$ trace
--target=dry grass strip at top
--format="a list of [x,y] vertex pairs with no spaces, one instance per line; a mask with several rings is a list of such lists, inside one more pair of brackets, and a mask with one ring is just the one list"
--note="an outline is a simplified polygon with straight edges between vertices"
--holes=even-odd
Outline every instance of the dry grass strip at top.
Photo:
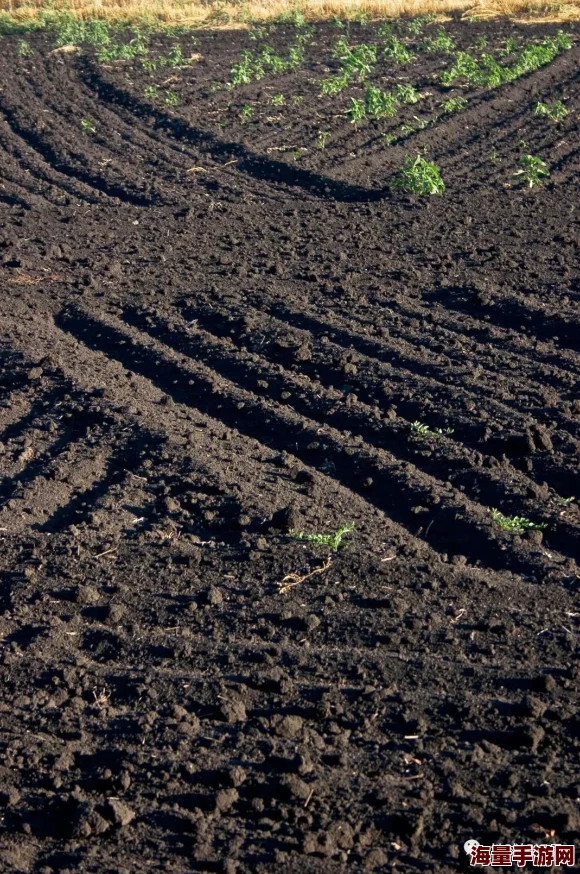
[[315,569],[309,573],[303,576],[299,576],[298,574],[292,573],[284,577],[282,581],[278,583],[280,593],[283,594],[291,588],[304,582],[313,576],[318,575],[328,570],[332,564],[332,560],[329,558],[322,566]]
[[[71,0],[66,3],[56,2],[54,8],[64,10],[81,19],[96,18],[133,24],[147,22],[196,27],[217,28],[248,27],[248,22],[270,21],[299,13],[308,21],[321,21],[337,16],[348,19],[364,14],[371,19],[386,19],[434,14],[462,13],[479,18],[517,17],[538,23],[580,20],[580,2],[558,4],[541,0],[435,0],[303,0],[296,2],[289,0],[250,0],[245,4],[220,0],[167,0],[161,4],[156,0]],[[3,12],[21,23],[31,23],[39,20],[46,9],[46,0],[8,0],[3,7]]]

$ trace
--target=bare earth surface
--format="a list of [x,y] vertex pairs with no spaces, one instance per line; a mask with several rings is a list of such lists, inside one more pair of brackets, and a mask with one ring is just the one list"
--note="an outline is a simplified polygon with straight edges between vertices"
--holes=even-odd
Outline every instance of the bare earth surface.
[[[469,869],[463,843],[580,842],[578,670],[580,511],[572,497],[580,494],[580,370],[578,26],[569,26],[575,45],[550,65],[499,90],[470,94],[468,107],[410,134],[399,126],[435,112],[448,94],[432,79],[442,60],[424,55],[413,64],[380,71],[388,83],[412,82],[427,96],[389,121],[353,126],[343,114],[349,100],[321,99],[319,85],[337,30],[319,25],[299,71],[229,91],[210,87],[225,80],[249,38],[240,31],[198,34],[197,58],[188,68],[147,72],[139,62],[100,64],[93,53],[54,52],[53,38],[31,36],[32,56],[21,57],[16,36],[0,40],[0,814],[0,870],[21,874],[193,872],[304,874],[383,871],[445,873]],[[443,196],[421,199],[392,192],[392,172],[426,145],[448,185]],[[555,29],[452,22],[445,27],[465,49],[481,34],[496,46],[508,36],[538,40]],[[512,184],[517,160],[524,151],[544,158],[552,175],[531,192]],[[291,539],[290,531],[329,532],[354,522],[339,552]],[[516,535],[492,524],[491,508],[548,526]],[[564,101],[569,114],[559,125],[533,115],[537,101]],[[179,95],[175,108],[143,97],[149,84]],[[279,27],[267,40],[283,49],[294,36]],[[374,28],[353,26],[351,38],[373,41]],[[420,434],[411,428],[416,420],[446,433]],[[332,132],[324,150],[316,145],[319,130]],[[255,108],[251,119],[239,118],[244,103]]]

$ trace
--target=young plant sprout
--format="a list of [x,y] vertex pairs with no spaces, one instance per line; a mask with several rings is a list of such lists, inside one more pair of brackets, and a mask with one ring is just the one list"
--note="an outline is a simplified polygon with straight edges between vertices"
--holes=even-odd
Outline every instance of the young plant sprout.
[[421,46],[421,48],[425,53],[430,54],[440,53],[443,54],[451,54],[455,49],[455,41],[445,32],[443,28],[438,29],[436,36],[428,38]]
[[20,57],[27,58],[31,56],[34,52],[32,48],[29,43],[25,40],[21,40],[18,45],[18,53]]
[[360,99],[351,98],[350,108],[349,106],[348,114],[352,124],[358,124],[366,118],[366,106],[364,100]]
[[534,111],[535,116],[543,116],[548,118],[553,121],[560,121],[567,117],[568,111],[562,102],[557,101],[552,104],[540,102],[537,103]]
[[305,541],[328,547],[334,551],[338,551],[338,549],[344,546],[343,541],[344,537],[353,531],[355,527],[354,522],[340,528],[332,534],[310,534],[302,532],[290,531],[290,535],[292,539],[300,541]]
[[422,99],[421,93],[411,85],[401,85],[396,88],[395,95],[397,100],[404,104],[415,104]]
[[449,114],[463,110],[467,105],[468,101],[465,97],[458,97],[449,99],[442,104],[443,112]]
[[521,168],[514,172],[513,176],[530,188],[540,185],[545,177],[549,176],[546,163],[538,157],[527,154],[521,157],[518,162]]
[[494,508],[491,511],[491,517],[494,524],[506,531],[517,534],[524,533],[525,530],[543,530],[547,528],[547,523],[535,523],[522,516],[504,516],[498,509]]
[[89,119],[81,119],[81,128],[84,134],[96,134],[97,129],[94,123]]
[[174,92],[169,90],[164,92],[164,101],[166,105],[171,106],[177,106],[179,103],[179,99],[178,95]]
[[396,64],[404,64],[409,63],[416,59],[416,57],[396,36],[392,36],[387,39],[383,53],[384,57]]
[[441,195],[445,189],[445,185],[441,176],[440,171],[436,164],[427,160],[419,155],[415,158],[408,155],[405,159],[403,165],[395,175],[392,184],[395,189],[408,193],[422,195]]
[[423,436],[447,436],[454,433],[454,429],[450,428],[436,428],[432,429],[427,425],[418,421],[416,421],[411,424],[411,430]]

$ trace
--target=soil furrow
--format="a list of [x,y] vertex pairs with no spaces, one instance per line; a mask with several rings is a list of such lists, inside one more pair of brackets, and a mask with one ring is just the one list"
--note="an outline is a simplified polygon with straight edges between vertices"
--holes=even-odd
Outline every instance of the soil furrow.
[[[167,347],[156,348],[155,342],[139,340],[139,333],[125,333],[108,318],[96,320],[86,312],[71,310],[58,316],[57,324],[79,338],[101,349],[137,372],[154,381],[175,400],[213,415],[217,413],[223,422],[282,452],[290,451],[304,462],[318,466],[391,516],[397,522],[413,532],[416,516],[411,506],[416,503],[436,507],[434,529],[428,540],[442,550],[465,549],[472,561],[485,561],[487,566],[498,568],[508,566],[518,568],[542,563],[542,553],[533,547],[515,547],[508,556],[483,524],[486,515],[463,496],[451,499],[427,477],[419,479],[412,469],[405,470],[388,455],[362,444],[360,449],[344,444],[344,437],[329,426],[320,436],[318,425],[303,417],[301,424],[281,405],[265,403],[244,389],[230,386],[225,378],[223,390],[216,383],[211,370],[202,369],[199,363],[179,364],[169,355]],[[278,426],[285,430],[284,436],[278,435]]]
[[[509,435],[519,428],[523,436],[532,427],[544,427],[534,419],[535,408],[522,410],[520,401],[517,414],[494,399],[482,405],[480,399],[478,420],[474,422],[472,414],[474,394],[473,383],[468,390],[461,384],[449,387],[422,374],[416,369],[415,385],[384,359],[392,357],[376,341],[336,331],[336,319],[332,332],[333,340],[322,345],[312,340],[308,327],[314,336],[328,328],[322,322],[313,320],[304,312],[299,316],[278,305],[271,307],[277,318],[281,316],[286,320],[271,319],[262,330],[259,326],[264,320],[262,314],[240,332],[255,351],[261,351],[266,338],[278,337],[281,324],[300,328],[302,342],[308,344],[308,364],[297,362],[295,354],[301,340],[287,337],[287,329],[283,328],[281,340],[267,341],[266,350],[279,362],[290,363],[312,377],[323,380],[327,386],[348,385],[358,393],[360,398],[372,406],[395,408],[409,422],[422,418],[425,412],[419,399],[424,386],[437,387],[438,398],[437,425],[443,427],[458,426],[456,438],[471,444],[481,453],[502,459],[504,452],[514,454],[514,449],[502,444],[501,438],[495,440],[496,448],[487,431],[490,423],[497,423],[505,433],[505,440],[509,442]],[[578,441],[564,430],[554,432],[562,450],[558,462],[540,455],[534,459],[534,479],[540,483],[547,481],[559,494],[565,483],[565,491],[577,484],[576,458]],[[187,308],[184,317],[197,319],[215,331],[220,318],[215,311]],[[221,335],[239,334],[240,330],[227,326]],[[483,386],[485,400],[491,393],[491,387]],[[574,433],[578,430],[572,421],[569,426]],[[456,403],[463,397],[461,412]],[[343,347],[336,346],[336,340],[343,340]],[[475,376],[477,372],[469,368],[468,373]],[[453,410],[453,418],[449,419],[449,410]],[[276,349],[276,342],[284,347]],[[332,358],[339,363],[331,364]]]
[[[191,474],[186,471],[192,459],[204,459],[203,468],[210,462],[207,453],[216,440],[225,440],[223,453],[218,453],[219,463],[231,471],[232,485],[243,497],[243,507],[260,522],[259,528],[268,527],[268,520],[280,507],[277,495],[280,477],[290,479],[289,475],[280,472],[280,464],[276,453],[268,466],[272,473],[264,480],[263,464],[257,464],[254,478],[257,482],[255,495],[246,484],[240,487],[241,473],[237,476],[238,455],[245,465],[255,453],[251,443],[238,452],[232,453],[228,432],[223,433],[218,420],[202,417],[199,423],[192,422],[186,406],[176,406],[176,414],[169,407],[165,416],[170,435],[169,444],[179,448],[175,463],[181,465],[186,461],[186,469],[182,476],[175,474],[176,484],[170,489],[181,501],[184,488],[179,482],[184,481],[186,493]],[[46,350],[53,350],[62,361],[75,360],[76,366],[76,380],[80,380],[90,394],[103,391],[95,386],[112,384],[119,393],[119,375],[111,361],[105,356],[94,358],[95,352],[84,362],[81,352],[82,347],[66,343],[67,335],[53,329],[48,331],[45,341]],[[119,396],[123,398],[123,410],[132,411],[131,416],[138,415],[138,419],[127,427],[139,427],[138,422],[147,419],[158,404],[166,397],[155,390],[151,396],[150,383],[145,383],[142,401],[134,395],[136,385],[129,380]],[[387,536],[393,544],[409,540],[408,535],[384,517],[378,517],[377,522],[377,531],[388,532]],[[343,509],[349,506],[348,512],[358,518],[367,502],[361,499],[359,509],[356,497],[349,493],[348,501],[340,497],[338,503]],[[303,498],[297,490],[293,497],[295,506],[300,506],[306,519],[310,502],[308,494]],[[309,473],[307,480],[316,483],[319,477],[326,479],[326,474]],[[204,537],[213,535],[212,524],[205,525],[201,519],[201,526],[206,529]],[[239,526],[234,517],[233,522],[234,530],[243,533],[244,526]],[[144,468],[139,474],[147,480],[151,477]],[[167,440],[165,426],[159,436],[163,441]],[[210,474],[220,482],[219,465],[217,471]],[[171,528],[173,524],[170,514],[165,513]],[[35,334],[39,340],[42,333],[37,327]],[[78,368],[82,363],[84,377]],[[114,502],[107,496],[108,505]],[[291,479],[301,476],[293,473]],[[141,451],[138,458],[144,459]],[[209,486],[210,495],[214,487]],[[257,461],[263,461],[258,454]],[[152,464],[154,460],[150,459],[148,465]],[[221,493],[222,485],[216,493]],[[216,514],[210,509],[211,516]]]
[[[321,372],[318,368],[316,383],[297,377],[305,368],[299,363],[292,363],[292,371],[279,364],[270,364],[267,358],[246,351],[239,345],[231,350],[231,331],[219,331],[218,338],[227,337],[230,342],[225,346],[196,327],[172,326],[137,311],[125,311],[124,318],[132,325],[148,333],[174,349],[204,363],[252,393],[259,387],[260,395],[274,402],[286,397],[285,403],[299,414],[332,426],[348,435],[354,433],[371,446],[387,451],[400,462],[409,463],[437,481],[442,489],[445,482],[462,491],[473,501],[485,507],[500,507],[509,512],[546,513],[541,501],[542,490],[530,479],[512,466],[509,485],[497,473],[484,467],[510,467],[505,457],[501,462],[483,452],[474,451],[443,435],[427,442],[411,440],[411,423],[396,416],[383,417],[379,408],[365,405],[352,393],[323,387],[320,382]],[[550,542],[553,547],[574,558],[580,558],[580,533],[573,520],[561,519],[558,515],[562,508],[556,504],[556,516],[550,526]],[[286,348],[286,354],[273,359],[279,362],[292,357],[292,349]],[[567,484],[572,490],[579,484],[567,478]],[[567,474],[557,470],[558,479],[563,481]],[[553,507],[559,496],[553,495],[549,500]],[[303,347],[297,346],[298,360]]]
[[98,203],[99,199],[94,193],[90,186],[71,184],[70,175],[61,171],[58,167],[50,165],[38,151],[32,147],[10,127],[6,116],[2,120],[5,124],[8,134],[2,131],[0,141],[10,157],[10,164],[15,167],[20,167],[20,175],[23,169],[28,177],[34,179],[36,183],[33,188],[29,182],[25,183],[16,175],[16,171],[11,172],[6,167],[2,169],[2,174],[7,176],[9,181],[22,187],[29,193],[42,197],[51,203],[54,196],[53,188],[61,195],[71,195],[76,198],[92,203]]
[[20,115],[17,108],[9,105],[0,98],[0,106],[5,118],[13,133],[29,147],[41,160],[60,176],[72,178],[89,188],[102,194],[136,206],[150,206],[153,201],[149,198],[126,191],[124,187],[118,184],[111,182],[95,174],[85,167],[75,166],[71,164],[62,140],[54,145],[44,136],[29,126],[29,122],[20,119]]

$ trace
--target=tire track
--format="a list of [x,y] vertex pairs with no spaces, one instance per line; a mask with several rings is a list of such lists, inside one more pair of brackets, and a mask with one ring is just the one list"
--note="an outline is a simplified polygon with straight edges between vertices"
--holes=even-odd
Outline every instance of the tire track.
[[[430,446],[427,454],[435,457],[424,461],[421,453],[426,452],[411,439],[410,423],[396,416],[386,421],[375,407],[370,407],[343,393],[312,382],[300,364],[293,364],[293,372],[282,364],[270,362],[267,349],[264,356],[248,351],[237,341],[232,349],[232,339],[224,325],[216,332],[215,317],[209,332],[198,327],[167,323],[135,310],[126,310],[123,317],[132,326],[151,335],[179,353],[184,352],[189,358],[203,363],[248,391],[255,391],[256,386],[262,384],[261,395],[273,402],[289,394],[286,404],[299,414],[348,434],[358,434],[369,446],[386,451],[402,464],[410,463],[423,473],[437,481],[443,491],[445,480],[460,489],[475,503],[481,505],[483,495],[485,506],[499,506],[520,516],[522,508],[532,515],[545,512],[538,504],[539,490],[530,478],[513,468],[509,486],[485,466],[493,467],[490,456],[473,451],[451,439],[439,438],[435,453]],[[550,541],[554,548],[572,558],[580,558],[580,528],[567,520],[556,518],[550,528]],[[531,493],[537,500],[527,500]]]
[[[260,521],[258,531],[280,508],[280,484],[281,476],[287,493],[290,478],[280,467],[277,454],[267,451],[270,461],[263,459],[264,443],[236,436],[234,445],[220,420],[204,415],[191,417],[188,406],[176,405],[164,408],[164,430],[156,435],[167,447],[158,458],[145,456],[144,463],[153,473],[137,468],[142,479],[150,481],[152,475],[159,480],[159,495],[167,494],[168,484],[175,478],[178,482],[169,489],[180,498],[184,483],[195,482],[194,491],[216,496],[224,491],[222,484],[216,492],[215,484],[224,483],[224,468],[230,472],[231,482],[225,489],[227,495],[239,493],[243,513]],[[128,377],[126,370],[105,354],[96,351],[93,337],[77,342],[69,332],[63,333],[48,319],[39,318],[31,329],[38,348],[57,354],[62,361],[71,361],[70,370],[77,384],[91,395],[97,386],[104,385],[105,409],[110,405],[105,400],[110,392],[115,409],[121,396],[131,414],[122,413],[123,427],[142,429],[142,422],[147,421],[167,396],[150,381],[134,374]],[[324,481],[326,493],[332,496],[331,512],[339,524],[344,518],[365,519],[364,528],[368,526],[369,507],[365,500],[339,487],[329,488],[332,479],[306,466],[313,485]],[[372,527],[376,529],[369,544],[370,553],[381,548],[381,538],[387,537],[392,547],[424,554],[426,559],[439,560],[421,540],[410,537],[404,529],[379,513]],[[62,508],[55,506],[53,516],[45,522],[45,531],[73,522],[78,503],[89,503],[81,496],[63,495]],[[124,499],[122,494],[114,497],[96,481],[93,488],[98,491],[94,511],[104,520],[113,506]],[[163,512],[145,507],[145,529],[158,520],[160,536],[167,530],[179,533],[171,519],[163,523]],[[312,499],[299,488],[292,488],[294,505],[301,508],[305,521],[310,517]],[[202,541],[220,535],[220,528],[212,522],[201,522]],[[84,523],[90,532],[94,527],[89,514],[81,505],[81,528]],[[236,526],[236,516],[228,505],[225,516]],[[248,464],[255,466],[254,474],[248,478]],[[136,457],[129,467],[135,472]],[[237,540],[244,529],[238,528]],[[177,473],[182,465],[185,473]],[[193,461],[194,469],[187,473]],[[193,518],[200,517],[197,509]]]
[[265,402],[238,385],[221,378],[216,385],[216,373],[197,361],[185,361],[166,346],[108,317],[98,319],[86,312],[71,308],[61,313],[56,320],[58,326],[120,361],[127,367],[157,384],[176,401],[220,418],[225,424],[281,452],[290,452],[306,464],[324,468],[329,475],[384,512],[410,532],[417,526],[412,508],[415,503],[437,507],[436,522],[426,540],[448,551],[464,550],[472,561],[484,561],[489,568],[521,571],[543,566],[542,553],[533,547],[514,544],[509,553],[491,533],[487,512],[462,495],[458,500],[442,493],[435,482],[407,466],[399,464],[387,453],[373,449],[367,444],[350,443],[335,429],[325,425],[321,439],[319,424],[304,417],[297,417],[282,405]]
[[[74,166],[74,156],[69,151],[62,137],[54,143],[49,140],[35,129],[38,122],[28,118],[29,108],[9,105],[0,90],[0,110],[13,135],[33,153],[40,162],[40,174],[57,174],[56,178],[72,179],[84,186],[79,190],[83,195],[87,189],[135,206],[151,206],[155,202],[150,198],[125,190],[120,184],[109,181],[95,174],[85,167]],[[77,152],[76,161],[80,157]],[[45,171],[44,166],[50,169]]]
[[[53,188],[63,196],[70,196],[88,203],[99,203],[103,201],[97,196],[91,186],[82,184],[81,180],[77,180],[77,184],[71,183],[71,175],[46,161],[37,148],[32,145],[11,126],[3,109],[4,116],[0,121],[0,142],[11,159],[15,169],[11,172],[4,166],[0,171],[8,181],[50,203],[59,204],[59,200],[53,198],[52,192]],[[33,187],[22,180],[22,169],[39,184]]]
[[[425,292],[427,306],[394,300],[390,300],[388,311],[381,311],[381,328],[387,328],[392,335],[398,337],[404,335],[409,343],[422,348],[439,346],[448,336],[452,341],[457,338],[469,356],[485,357],[489,367],[503,366],[502,359],[507,357],[507,370],[513,372],[515,366],[521,368],[523,361],[527,379],[533,384],[539,380],[564,390],[569,389],[580,376],[580,359],[565,349],[559,349],[557,353],[543,348],[543,341],[529,332],[525,334],[520,321],[519,330],[491,324],[474,314],[484,306],[483,295],[477,296],[476,292],[472,292],[472,302],[468,300],[464,288],[447,288],[444,296],[449,308],[445,309],[438,301],[442,291]],[[365,316],[350,314],[350,321],[369,333],[376,333],[378,318],[372,314]],[[470,320],[467,331],[466,324],[454,316],[453,309],[468,315]],[[419,326],[413,329],[418,332],[417,340],[411,333],[408,326],[411,320],[420,322]],[[436,322],[437,335],[433,337],[433,327],[424,327],[424,321],[431,325]],[[492,347],[501,341],[501,357]],[[432,295],[435,305],[427,303]],[[527,351],[529,343],[533,343],[533,350]],[[403,327],[398,323],[401,317],[405,323]],[[530,312],[526,320],[531,320],[533,316]]]
[[[214,307],[185,307],[182,312],[186,321],[198,319],[211,330],[219,329],[220,320],[230,320],[230,326],[222,330],[246,336],[256,350],[260,348],[260,337],[284,338],[290,327],[302,342],[311,345],[313,353],[311,361],[300,366],[309,376],[322,374],[326,385],[350,384],[367,404],[384,406],[386,396],[391,404],[395,401],[407,420],[417,418],[418,402],[408,396],[419,397],[427,387],[443,404],[442,410],[453,410],[454,420],[459,422],[468,435],[474,432],[473,416],[462,414],[457,409],[457,400],[462,398],[464,411],[471,411],[475,402],[508,431],[516,425],[524,430],[534,423],[533,411],[522,411],[517,403],[508,405],[496,399],[491,386],[466,387],[462,385],[453,385],[425,374],[432,366],[401,354],[391,343],[381,342],[353,332],[334,313],[332,327],[325,323],[317,316],[311,315],[305,307],[299,314],[278,301],[264,303],[249,314],[232,306],[221,312]],[[555,412],[561,431],[557,431],[558,439],[574,454],[578,448],[578,423]],[[237,317],[243,327],[238,328],[232,320]],[[565,476],[575,476],[574,466]],[[288,359],[290,353],[282,351],[283,359]],[[356,364],[344,369],[351,359]],[[266,346],[272,355],[272,341]],[[483,425],[478,425],[475,431],[483,431]],[[557,480],[560,472],[554,471]]]
[[[45,522],[37,527],[41,532],[56,533],[65,531],[74,525],[77,530],[83,526],[94,527],[100,518],[106,519],[108,539],[114,539],[135,530],[138,523],[140,532],[149,527],[152,517],[152,507],[156,499],[149,488],[143,488],[140,483],[144,478],[133,474],[127,469],[145,450],[150,458],[164,441],[142,434],[134,438],[114,440],[112,452],[105,457],[98,456],[88,486],[85,477],[79,477],[79,488],[64,494],[65,499],[54,505]],[[111,442],[106,440],[107,435],[103,435],[103,443]],[[67,467],[67,481],[71,478]]]

